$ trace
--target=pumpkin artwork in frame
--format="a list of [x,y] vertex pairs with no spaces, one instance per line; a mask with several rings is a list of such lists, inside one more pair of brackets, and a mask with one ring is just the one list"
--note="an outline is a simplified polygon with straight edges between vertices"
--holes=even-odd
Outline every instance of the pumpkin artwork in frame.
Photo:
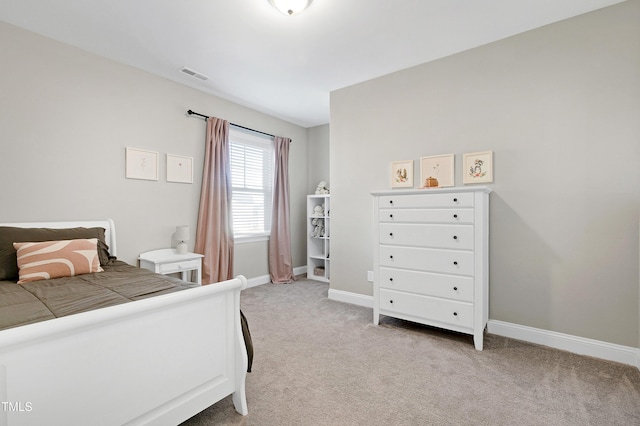
[[454,154],[444,154],[446,155],[441,155],[422,157],[420,158],[421,188],[450,187],[454,186]]

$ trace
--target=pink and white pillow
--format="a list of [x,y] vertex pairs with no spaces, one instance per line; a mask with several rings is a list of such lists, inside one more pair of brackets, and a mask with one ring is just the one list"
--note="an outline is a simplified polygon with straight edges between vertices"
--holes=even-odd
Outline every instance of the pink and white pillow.
[[40,280],[72,276],[103,271],[100,265],[97,247],[97,238],[81,239],[38,242],[32,242],[12,243],[17,252],[17,263],[19,270],[19,283],[23,283]]

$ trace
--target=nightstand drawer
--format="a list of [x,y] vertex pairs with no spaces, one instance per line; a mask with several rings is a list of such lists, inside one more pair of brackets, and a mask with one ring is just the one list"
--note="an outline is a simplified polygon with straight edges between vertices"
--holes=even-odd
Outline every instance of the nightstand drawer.
[[163,274],[167,274],[185,271],[199,269],[201,260],[193,260],[171,263],[163,264],[159,265],[159,273]]

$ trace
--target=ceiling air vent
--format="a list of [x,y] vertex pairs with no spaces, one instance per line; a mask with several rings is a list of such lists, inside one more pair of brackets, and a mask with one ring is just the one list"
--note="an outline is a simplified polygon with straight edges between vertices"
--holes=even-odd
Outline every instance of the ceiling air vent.
[[198,72],[193,70],[186,67],[182,67],[180,71],[192,77],[196,78],[200,80],[205,81],[209,79],[210,78]]

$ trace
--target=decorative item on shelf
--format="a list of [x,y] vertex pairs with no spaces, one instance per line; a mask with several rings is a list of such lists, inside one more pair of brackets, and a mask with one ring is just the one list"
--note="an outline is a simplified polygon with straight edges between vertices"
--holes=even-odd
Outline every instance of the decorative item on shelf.
[[413,160],[405,160],[403,161],[398,161],[392,162],[392,180],[391,184],[392,188],[401,187],[413,187]]
[[493,161],[492,157],[493,155],[492,151],[468,153],[463,154],[463,184],[480,183],[488,183],[493,182]]
[[329,187],[328,189],[327,184],[325,181],[321,181],[317,186],[315,193],[316,195],[320,195],[329,194]]
[[[450,187],[454,186],[454,154],[444,154],[446,155],[429,156],[420,158],[420,165],[421,181],[424,185],[423,188],[444,187]],[[433,178],[436,180],[436,185],[428,185],[427,180]]]
[[430,176],[426,179],[425,179],[423,188],[434,188],[439,186],[439,184],[438,179]]
[[319,276],[324,276],[325,272],[325,271],[324,267],[318,267],[314,268],[314,275]]
[[314,227],[314,228],[309,236],[314,237],[318,238],[323,237],[325,233],[324,220],[320,218],[313,218],[311,223]]
[[318,205],[314,207],[313,217],[314,216],[320,217],[324,216],[324,207],[320,205]]
[[176,247],[176,254],[183,254],[187,253],[187,246],[186,241],[189,241],[189,226],[185,225],[181,225],[176,227],[175,239],[179,242]]

